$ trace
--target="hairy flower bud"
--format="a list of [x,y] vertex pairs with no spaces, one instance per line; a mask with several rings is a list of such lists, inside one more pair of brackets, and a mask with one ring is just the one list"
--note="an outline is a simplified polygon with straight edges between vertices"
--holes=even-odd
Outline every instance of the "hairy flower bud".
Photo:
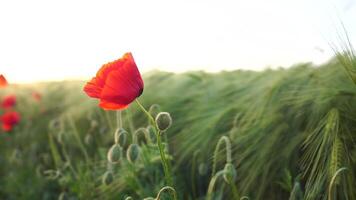
[[134,133],[134,142],[140,145],[145,144],[147,144],[148,143],[146,135],[147,135],[147,130],[144,128],[141,128],[137,129]]
[[114,179],[112,172],[108,171],[106,171],[103,176],[102,179],[102,183],[106,185],[108,185],[112,183]]
[[150,115],[154,118],[161,112],[160,106],[158,104],[154,104],[150,106],[149,111]]
[[236,177],[236,171],[234,167],[231,163],[227,163],[224,168],[225,173],[224,173],[223,177],[224,179],[227,183],[231,183],[235,181]]
[[169,113],[167,112],[161,112],[157,115],[156,120],[155,120],[159,130],[161,131],[165,131],[166,130],[170,127],[172,123],[172,119]]
[[132,144],[128,147],[127,152],[127,159],[130,163],[134,163],[138,160],[140,152],[140,148],[139,145],[138,145],[134,143],[135,144]]
[[119,144],[114,144],[109,150],[107,156],[108,161],[112,163],[117,163],[121,160],[122,156],[123,149],[122,148]]
[[127,143],[127,134],[126,130],[122,129],[124,128],[120,128],[115,131],[114,141],[115,139],[115,144],[119,144],[121,147],[125,147]]

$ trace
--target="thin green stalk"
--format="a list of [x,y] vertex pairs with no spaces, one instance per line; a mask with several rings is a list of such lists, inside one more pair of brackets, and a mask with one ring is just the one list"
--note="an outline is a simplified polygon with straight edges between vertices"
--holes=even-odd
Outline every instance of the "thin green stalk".
[[216,172],[216,168],[218,156],[220,147],[223,143],[224,141],[226,148],[226,161],[227,163],[231,163],[232,161],[231,154],[231,144],[229,138],[226,136],[222,136],[219,140],[216,146],[213,157],[213,161],[212,176],[211,174],[212,178]]
[[347,168],[345,167],[341,167],[343,168],[338,169],[333,176],[330,182],[328,190],[328,200],[332,200],[333,199],[333,195],[332,194],[334,182],[335,182],[338,175],[343,171],[347,170]]
[[212,177],[212,178],[209,184],[207,194],[207,200],[211,200],[213,195],[212,192],[213,194],[214,187],[218,177],[223,175],[225,172],[226,171],[222,170],[218,172]]
[[160,153],[160,155],[164,171],[166,181],[168,185],[173,186],[173,183],[170,171],[170,166],[169,168],[168,162],[166,158],[163,145],[161,139],[161,134],[159,130],[155,121],[148,111],[144,108],[140,102],[136,99],[136,102],[141,109],[147,116],[152,124],[154,125],[155,129],[155,133],[157,138],[157,142]]
[[81,140],[80,135],[77,129],[71,116],[68,115],[68,120],[72,127],[74,131],[74,135],[77,141],[80,148],[84,155],[87,162],[87,163],[91,163],[90,162],[89,156],[84,145]]
[[167,190],[167,191],[171,191],[173,194],[173,199],[176,200],[177,200],[177,194],[174,188],[173,188],[169,186],[166,186],[162,188],[159,192],[156,198],[156,200],[160,200],[161,193]]
[[64,144],[61,144],[61,149],[62,147],[63,154],[69,165],[69,167],[73,174],[75,178],[78,178],[78,175],[74,168],[70,159],[70,157],[66,149]]
[[126,110],[126,114],[130,130],[131,133],[134,132],[135,128],[134,125],[132,121],[132,117],[130,108],[129,108],[127,109]]
[[123,127],[122,118],[122,113],[119,109],[116,113],[117,121],[117,128],[119,129]]
[[231,188],[233,196],[234,196],[234,199],[240,199],[240,196],[236,187],[233,181],[230,182],[229,180],[229,184]]

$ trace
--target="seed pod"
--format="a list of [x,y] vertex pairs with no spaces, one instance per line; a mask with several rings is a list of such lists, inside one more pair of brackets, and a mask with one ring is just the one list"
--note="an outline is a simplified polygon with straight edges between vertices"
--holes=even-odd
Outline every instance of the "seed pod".
[[200,163],[198,167],[198,172],[200,176],[202,176],[206,175],[208,171],[208,167],[207,167],[206,163]]
[[161,112],[160,106],[158,104],[154,104],[150,106],[149,111],[150,115],[154,118]]
[[223,175],[224,180],[229,184],[235,181],[236,177],[236,171],[234,167],[231,163],[227,163],[224,168],[225,173]]
[[127,159],[130,163],[134,163],[138,160],[140,153],[140,149],[139,145],[138,145],[134,143],[135,144],[132,144],[128,147],[126,157],[127,155]]
[[122,128],[120,128],[115,131],[114,141],[115,139],[115,144],[119,144],[121,147],[125,147],[127,142],[127,132]]
[[161,131],[165,131],[170,127],[172,123],[172,119],[169,113],[167,112],[161,112],[157,115],[156,120],[155,120],[159,130]]
[[156,143],[156,137],[155,130],[153,126],[149,125],[146,129],[146,138],[149,142],[150,140],[150,143]]
[[108,185],[112,183],[114,179],[112,172],[108,171],[106,171],[103,176],[102,179],[102,183],[106,185]]
[[144,128],[141,128],[137,129],[134,133],[134,142],[140,145],[145,144],[147,144],[148,143],[146,135],[147,135],[147,130]]
[[107,156],[108,161],[112,163],[117,163],[121,160],[122,156],[123,149],[122,148],[119,144],[114,144],[109,150]]
[[61,192],[61,193],[58,198],[58,200],[69,200],[68,194],[65,192]]

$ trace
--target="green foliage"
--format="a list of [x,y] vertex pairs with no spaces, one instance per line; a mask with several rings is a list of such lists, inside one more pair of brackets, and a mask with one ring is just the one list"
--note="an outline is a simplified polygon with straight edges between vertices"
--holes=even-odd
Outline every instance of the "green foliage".
[[[223,178],[224,172],[215,181],[213,199],[233,199],[236,190],[245,199],[319,199],[328,199],[329,183],[334,178],[332,189],[333,199],[356,199],[356,134],[356,91],[353,79],[349,78],[352,71],[351,67],[346,68],[348,73],[343,72],[345,61],[340,63],[335,59],[324,65],[300,64],[287,69],[267,70],[260,72],[244,71],[222,72],[215,74],[200,72],[192,72],[181,74],[159,72],[149,73],[144,76],[145,90],[140,100],[145,107],[157,104],[154,113],[169,112],[173,120],[172,125],[162,137],[167,157],[170,162],[174,177],[174,185],[180,200],[206,199],[213,168],[217,171],[224,169],[226,162],[225,148],[218,149],[214,158],[214,149],[220,137],[226,135],[231,141],[231,163],[236,171],[236,178],[232,179],[234,188],[227,185]],[[116,163],[108,163],[107,158],[108,149],[115,144],[114,137],[116,128],[116,113],[99,109],[95,100],[87,98],[82,91],[83,82],[56,82],[34,85],[17,85],[0,91],[0,96],[10,93],[16,93],[19,97],[17,109],[22,115],[22,122],[13,132],[0,134],[0,185],[0,199],[57,199],[65,194],[68,199],[124,199],[130,196],[133,200],[154,197],[165,186],[163,170],[157,145],[148,120],[135,103],[122,112],[123,127],[125,131],[125,142],[117,142],[122,148],[122,158]],[[35,102],[29,96],[33,90],[41,91],[43,97],[41,102]],[[126,158],[129,146],[134,143],[138,146],[128,152],[132,160]],[[343,167],[349,170],[334,176]],[[162,195],[162,199],[170,199],[169,195]],[[348,56],[344,58],[354,61],[353,57]],[[341,53],[337,58],[342,61]],[[135,134],[138,129],[142,134]],[[213,160],[217,166],[213,167]]]

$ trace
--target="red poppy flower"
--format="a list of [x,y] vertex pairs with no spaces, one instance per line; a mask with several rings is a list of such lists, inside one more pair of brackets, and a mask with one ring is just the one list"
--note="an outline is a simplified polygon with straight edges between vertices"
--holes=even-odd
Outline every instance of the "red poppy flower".
[[7,132],[7,131],[11,131],[14,125],[15,126],[20,120],[20,116],[17,112],[11,111],[4,114],[0,117],[0,121],[2,122],[2,129]]
[[9,95],[5,97],[4,98],[1,104],[1,107],[6,109],[15,106],[16,102],[16,96],[14,95]]
[[100,101],[99,106],[107,110],[119,110],[127,108],[129,104],[142,94],[144,86],[142,78],[140,73],[136,65],[131,53],[126,53],[123,57],[115,61],[103,65],[94,78],[85,85],[84,90],[88,96],[99,99]]
[[7,80],[5,78],[1,73],[0,75],[0,89],[2,87],[6,87],[8,84]]
[[34,99],[35,100],[39,102],[40,101],[42,97],[40,93],[36,92],[34,92],[33,91],[32,96]]

